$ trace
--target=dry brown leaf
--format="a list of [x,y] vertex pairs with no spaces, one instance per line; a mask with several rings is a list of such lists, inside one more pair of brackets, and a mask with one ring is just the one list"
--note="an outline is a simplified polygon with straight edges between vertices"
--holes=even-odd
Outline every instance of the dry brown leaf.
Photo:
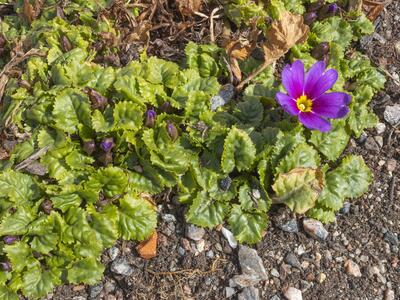
[[177,0],[178,8],[180,12],[183,16],[190,16],[194,14],[195,12],[199,12],[201,8],[202,4],[202,0]]
[[301,15],[296,15],[285,11],[279,20],[273,22],[271,27],[268,31],[266,35],[266,41],[263,46],[264,54],[265,58],[265,62],[269,64],[277,60],[286,54],[295,44],[304,42],[307,38],[309,27],[305,24]]
[[373,8],[369,10],[367,16],[370,21],[374,22],[383,10],[384,10],[385,6],[384,4],[378,4],[371,7]]
[[250,42],[246,40],[242,39],[237,40],[229,42],[226,46],[226,51],[229,58],[230,67],[235,78],[240,82],[242,77],[241,71],[239,65],[238,60],[243,60],[247,59],[252,50],[254,46],[250,44]]

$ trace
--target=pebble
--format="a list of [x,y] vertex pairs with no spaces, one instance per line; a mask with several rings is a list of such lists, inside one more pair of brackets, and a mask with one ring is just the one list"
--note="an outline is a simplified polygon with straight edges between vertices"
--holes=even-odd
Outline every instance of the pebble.
[[203,237],[205,234],[205,230],[202,228],[192,225],[188,225],[186,228],[186,237],[194,241],[200,241]]
[[299,289],[292,287],[290,287],[286,289],[283,294],[287,300],[302,300],[302,293]]
[[238,300],[259,300],[260,298],[259,294],[259,290],[257,288],[253,287],[245,287],[242,292],[238,295]]
[[114,260],[112,264],[111,265],[111,271],[114,273],[121,275],[128,276],[132,274],[133,272],[133,270],[124,258],[121,258]]
[[346,273],[352,276],[356,277],[360,277],[362,276],[359,265],[353,261],[351,260],[346,260],[344,265]]
[[317,280],[319,283],[323,283],[326,279],[327,277],[325,273],[319,273],[317,276]]
[[386,129],[386,125],[383,123],[379,123],[374,127],[376,128],[376,132],[379,134],[380,134],[384,133]]
[[278,271],[278,269],[277,271],[274,267],[271,271],[271,275],[278,278],[280,277],[280,275]]
[[350,208],[351,206],[350,202],[344,202],[343,206],[340,210],[340,213],[343,214],[348,214],[350,212]]
[[363,143],[367,140],[368,135],[364,132],[363,131],[357,141],[362,144]]
[[225,287],[225,294],[226,298],[231,298],[236,292],[234,288],[230,287]]
[[400,120],[400,105],[398,104],[391,106],[386,106],[384,113],[384,118],[388,123],[392,125],[396,125]]
[[236,287],[238,286],[242,288],[256,285],[257,284],[260,282],[260,278],[257,275],[253,274],[242,274],[240,275],[235,275],[231,280],[230,278],[229,285],[231,287]]
[[387,169],[389,172],[393,172],[396,168],[397,162],[395,159],[389,159],[387,162]]
[[400,41],[399,41],[395,43],[395,49],[398,55],[400,56]]
[[205,247],[205,240],[202,239],[202,240],[196,242],[196,247],[197,251],[201,253],[202,252],[204,251]]
[[303,226],[304,230],[314,238],[324,240],[327,238],[328,234],[327,230],[326,230],[321,222],[313,219],[307,219],[303,220]]
[[394,246],[398,246],[399,244],[399,242],[397,234],[394,233],[390,231],[387,231],[384,235],[384,240],[388,242],[389,243]]
[[115,289],[115,283],[112,281],[107,281],[104,285],[104,290],[106,294],[112,293]]
[[162,218],[165,222],[170,223],[175,223],[176,221],[176,217],[174,215],[170,214],[165,214],[161,216],[163,217]]
[[228,240],[229,246],[233,249],[237,248],[238,243],[237,242],[236,238],[234,237],[233,233],[224,227],[222,227],[221,231],[224,237]]
[[116,259],[120,253],[120,252],[119,248],[118,248],[114,246],[112,247],[108,250],[108,252],[109,256],[112,261]]
[[389,289],[386,289],[384,295],[384,300],[393,300],[395,299],[395,295],[393,290]]
[[286,263],[293,267],[300,269],[301,267],[301,265],[297,257],[294,253],[290,252],[288,252],[285,257],[284,260]]
[[92,298],[96,298],[101,292],[103,288],[103,284],[101,281],[99,284],[92,286],[89,287],[89,297]]
[[369,136],[366,140],[365,144],[365,148],[368,150],[376,152],[379,152],[380,149],[378,144],[376,142],[374,138],[370,137]]
[[275,295],[268,300],[281,300],[279,296],[277,295]]
[[374,138],[379,147],[382,148],[383,146],[383,137],[381,136],[375,136]]
[[296,219],[291,219],[293,220],[290,220],[284,224],[279,226],[280,229],[286,232],[292,233],[296,233],[300,231],[299,230],[298,224]]
[[300,256],[306,252],[306,250],[303,245],[299,245],[296,249],[296,253]]
[[184,256],[186,251],[185,250],[185,249],[180,246],[178,248],[178,253],[180,256]]
[[368,262],[369,258],[369,257],[365,255],[361,255],[360,257],[360,261],[366,263],[364,262]]
[[239,259],[239,263],[241,267],[243,274],[256,275],[261,279],[259,280],[267,280],[268,276],[263,264],[262,259],[258,256],[257,251],[253,249],[246,246],[240,246],[238,255]]
[[215,255],[213,251],[211,250],[210,250],[206,252],[206,257],[211,259],[214,258]]

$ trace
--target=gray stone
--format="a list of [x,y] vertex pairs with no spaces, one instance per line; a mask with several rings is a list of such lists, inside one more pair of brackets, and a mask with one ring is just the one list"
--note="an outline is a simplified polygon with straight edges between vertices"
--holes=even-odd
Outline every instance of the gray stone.
[[255,274],[260,280],[267,280],[268,276],[263,264],[262,259],[258,256],[257,251],[253,249],[243,245],[239,246],[239,251],[238,255],[239,259],[239,263],[241,267],[242,273],[251,275]]
[[271,275],[277,278],[281,277],[280,276],[280,275],[279,271],[274,268],[271,270]]
[[388,123],[392,125],[396,125],[399,121],[400,123],[400,105],[398,104],[396,104],[392,106],[386,106],[384,113],[384,118]]
[[397,234],[394,233],[390,231],[387,231],[384,235],[384,240],[388,242],[390,244],[394,246],[398,246],[399,244],[399,242]]
[[383,146],[383,137],[381,136],[375,136],[375,138],[374,138],[379,147],[382,148]]
[[116,286],[114,281],[107,281],[104,285],[104,290],[106,294],[108,294],[114,292]]
[[114,246],[110,248],[109,247],[108,252],[109,256],[112,261],[116,259],[120,253],[120,251],[118,247]]
[[379,146],[373,137],[368,137],[365,142],[365,148],[368,150],[376,152],[379,152],[380,148]]
[[210,101],[211,101],[211,110],[214,111],[219,107],[220,107],[228,103],[233,97],[235,93],[235,89],[233,85],[231,84],[227,84],[222,87],[219,92],[218,95],[213,96]]
[[357,141],[362,144],[363,143],[367,140],[368,135],[364,132],[363,131]]
[[202,228],[192,225],[188,225],[186,228],[186,237],[187,237],[195,241],[200,241],[203,237],[205,233],[205,230]]
[[294,253],[290,252],[288,252],[284,259],[285,262],[289,265],[296,268],[301,269],[301,265],[297,257]]
[[351,206],[350,202],[344,202],[343,206],[340,210],[339,212],[342,214],[348,214],[350,211],[350,206]]
[[383,123],[379,123],[374,127],[376,128],[376,132],[379,134],[380,134],[384,133],[386,129],[386,125]]
[[303,222],[303,226],[305,231],[313,237],[317,239],[325,240],[327,238],[328,234],[327,230],[326,230],[321,222],[313,219],[305,219]]
[[242,288],[247,287],[253,286],[259,283],[260,282],[260,278],[257,275],[253,274],[242,274],[240,275],[236,275],[230,280],[229,285],[232,287],[236,287],[238,286]]
[[178,253],[180,256],[184,256],[186,251],[185,250],[183,247],[179,246],[178,249]]
[[99,284],[92,286],[89,287],[89,297],[92,298],[92,299],[97,297],[101,292],[103,288],[103,284],[101,281]]
[[162,218],[165,222],[170,223],[175,223],[176,221],[176,217],[174,215],[170,214],[165,214],[161,216],[163,217]]
[[221,231],[224,237],[228,240],[229,246],[233,249],[235,249],[236,248],[238,244],[237,241],[231,231],[230,231],[224,227],[222,227]]
[[206,252],[206,257],[211,259],[215,257],[213,256],[215,256],[213,251],[211,250],[210,250]]
[[278,295],[274,295],[274,296],[269,299],[271,300],[281,300],[279,296]]
[[114,260],[110,267],[112,272],[117,274],[120,275],[128,276],[132,274],[133,270],[131,267],[124,258],[119,258],[115,260]]
[[236,292],[234,288],[230,287],[225,287],[225,294],[226,298],[231,298]]
[[242,290],[242,291],[238,296],[238,300],[259,300],[260,298],[259,294],[259,290],[257,288],[251,287],[247,287]]
[[286,299],[289,300],[302,300],[302,293],[299,289],[292,287],[288,287],[283,293]]
[[296,219],[292,219],[287,222],[286,223],[279,226],[281,230],[285,231],[286,232],[293,233],[297,233],[299,231],[298,224]]

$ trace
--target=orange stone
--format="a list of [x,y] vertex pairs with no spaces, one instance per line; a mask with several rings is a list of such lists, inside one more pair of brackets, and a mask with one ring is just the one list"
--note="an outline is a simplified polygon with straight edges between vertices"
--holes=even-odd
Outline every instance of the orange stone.
[[157,254],[157,233],[155,230],[151,237],[147,240],[140,243],[136,248],[140,256],[145,259],[150,259],[156,256]]

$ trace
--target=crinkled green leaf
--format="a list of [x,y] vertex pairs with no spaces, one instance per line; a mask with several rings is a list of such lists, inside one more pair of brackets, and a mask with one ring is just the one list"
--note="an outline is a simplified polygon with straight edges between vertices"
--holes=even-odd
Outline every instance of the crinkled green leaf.
[[7,172],[0,173],[0,183],[1,197],[8,197],[9,200],[17,204],[21,204],[29,201],[33,201],[39,198],[41,194],[41,190],[37,184],[31,176],[25,174],[10,170],[6,171]]
[[256,243],[262,239],[262,232],[266,229],[268,222],[268,218],[266,214],[259,211],[253,211],[249,212],[243,211],[239,205],[233,205],[228,222],[233,233],[238,241],[240,242],[252,244]]
[[25,206],[20,205],[14,213],[6,212],[2,217],[0,225],[0,236],[9,235],[18,235],[26,233],[29,223],[35,219],[35,214],[33,210]]
[[29,295],[34,298],[42,297],[46,295],[52,291],[55,286],[61,284],[60,276],[62,271],[57,269],[43,270],[40,266],[36,266],[36,267],[28,269],[23,275],[23,283],[22,290],[25,295]]
[[115,124],[115,128],[119,129],[130,130],[138,130],[143,122],[143,111],[130,102],[129,101],[120,102],[115,105],[113,113],[114,120]]
[[76,283],[74,284],[83,283],[93,285],[100,281],[103,275],[104,269],[105,269],[103,265],[93,257],[90,257],[78,260],[69,267],[68,270],[67,278],[70,283]]
[[350,44],[353,35],[351,26],[344,20],[340,16],[336,16],[324,20],[320,22],[318,21],[313,24],[312,29],[313,33],[317,36],[320,42],[334,42],[340,45],[341,47],[346,48]]
[[323,183],[322,174],[317,169],[301,168],[296,168],[287,173],[279,173],[273,185],[272,188],[276,194],[276,198],[272,199],[276,203],[285,203],[289,208],[297,213],[304,213],[309,209],[313,207],[323,188]]
[[116,207],[111,205],[103,208],[100,212],[96,212],[92,206],[89,211],[91,218],[90,225],[96,232],[98,239],[102,241],[102,245],[104,248],[111,247],[115,242],[119,236],[118,233],[118,211]]
[[124,239],[129,240],[144,240],[150,236],[156,228],[157,222],[157,217],[155,207],[142,197],[132,194],[127,194],[119,200],[120,205],[119,214],[119,230],[120,234]]
[[318,155],[317,151],[307,144],[299,144],[294,150],[286,155],[279,163],[276,169],[276,173],[286,173],[295,168],[317,168],[320,164],[320,159]]
[[221,164],[222,170],[226,173],[230,173],[236,168],[240,171],[249,169],[252,165],[255,159],[256,150],[255,146],[246,132],[234,127],[229,132],[225,139],[224,146],[224,150],[222,155]]
[[313,208],[307,211],[307,216],[319,220],[324,223],[330,223],[335,221],[335,214],[333,211],[320,208]]
[[197,196],[194,198],[193,202],[190,206],[189,210],[186,215],[186,220],[189,222],[199,226],[205,227],[212,228],[222,223],[228,212],[228,206],[226,203],[217,201],[211,198],[207,193],[203,191],[204,192],[198,192]]

